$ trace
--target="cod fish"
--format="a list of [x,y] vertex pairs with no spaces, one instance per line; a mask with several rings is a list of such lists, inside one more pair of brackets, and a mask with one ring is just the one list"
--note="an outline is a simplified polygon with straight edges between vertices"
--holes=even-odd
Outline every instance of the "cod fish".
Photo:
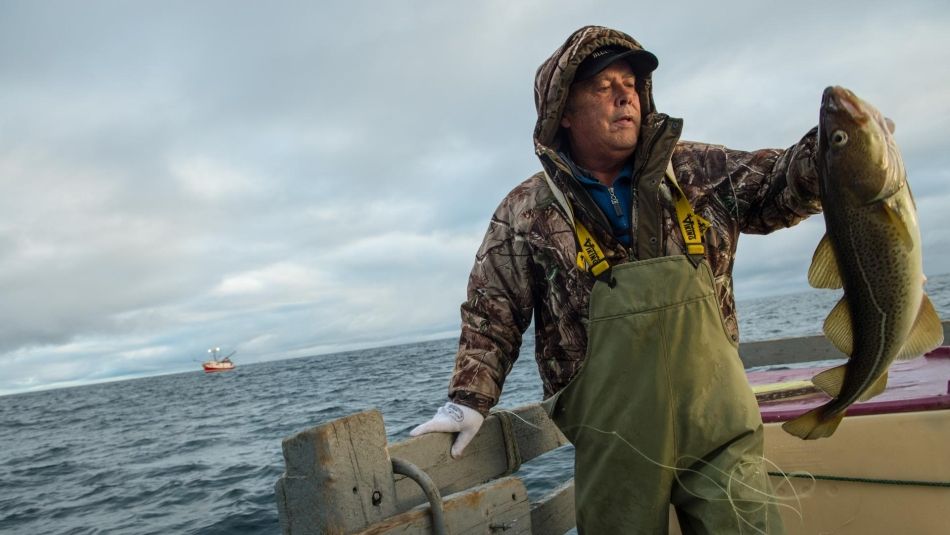
[[813,378],[813,383],[835,399],[784,424],[783,430],[804,439],[815,439],[832,435],[852,403],[869,399],[885,390],[889,365],[896,360],[915,358],[943,343],[943,329],[933,306],[923,291],[921,241],[915,206],[899,150],[892,135],[895,126],[873,107],[842,87],[828,87],[823,94],[819,119],[818,169],[826,232],[815,251],[808,275],[809,283],[816,288],[843,288],[843,296],[827,317],[823,327],[826,337],[850,359],[846,364],[821,372]]

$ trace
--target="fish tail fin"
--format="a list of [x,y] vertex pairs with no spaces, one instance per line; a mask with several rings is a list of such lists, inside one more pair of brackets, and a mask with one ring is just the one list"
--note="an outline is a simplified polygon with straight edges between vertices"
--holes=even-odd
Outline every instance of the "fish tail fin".
[[809,440],[831,436],[833,434],[844,417],[843,412],[827,419],[822,419],[822,413],[821,406],[808,412],[792,420],[785,422],[782,426],[783,430],[802,439]]

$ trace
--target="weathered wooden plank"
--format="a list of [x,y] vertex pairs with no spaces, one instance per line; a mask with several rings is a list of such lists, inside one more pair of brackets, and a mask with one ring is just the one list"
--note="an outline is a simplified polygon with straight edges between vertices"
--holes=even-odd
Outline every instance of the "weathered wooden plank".
[[[444,497],[444,511],[447,531],[453,535],[468,535],[494,533],[503,533],[507,535],[532,534],[531,513],[527,493],[523,483],[518,478],[508,477],[475,487],[470,490]],[[428,504],[424,504],[376,524],[359,533],[359,535],[428,535],[432,534],[431,517]]]
[[276,485],[279,515],[282,532],[288,535],[315,534],[344,534],[363,528],[397,513],[392,467],[386,447],[387,441],[381,414],[375,409],[344,417],[297,434],[284,440],[282,445],[286,468]]
[[[843,359],[847,357],[839,351],[822,335],[815,336],[770,340],[744,343],[740,344],[739,351],[743,363],[746,368],[771,364],[794,363],[831,359]],[[950,341],[950,321],[942,321],[945,340]]]
[[[390,446],[390,455],[411,462],[429,474],[444,496],[490,480],[504,474],[508,468],[504,438],[498,416],[493,415],[487,418],[479,432],[466,449],[462,458],[457,460],[451,458],[449,450],[455,435],[443,433],[429,434],[407,440]],[[534,404],[512,409],[512,431],[523,461],[527,461],[568,442],[538,404]],[[396,496],[399,510],[406,510],[424,501],[424,495],[415,483],[407,478],[396,475]]]
[[575,514],[575,505],[574,480],[572,479],[561,485],[532,506],[531,515],[532,535],[562,535],[576,525]]

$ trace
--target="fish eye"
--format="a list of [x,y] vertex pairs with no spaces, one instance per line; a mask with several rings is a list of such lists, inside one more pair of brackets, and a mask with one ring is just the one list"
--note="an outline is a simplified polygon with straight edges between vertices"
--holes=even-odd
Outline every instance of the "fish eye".
[[832,133],[830,141],[833,146],[838,147],[845,145],[848,141],[848,136],[846,132],[842,130],[837,130]]

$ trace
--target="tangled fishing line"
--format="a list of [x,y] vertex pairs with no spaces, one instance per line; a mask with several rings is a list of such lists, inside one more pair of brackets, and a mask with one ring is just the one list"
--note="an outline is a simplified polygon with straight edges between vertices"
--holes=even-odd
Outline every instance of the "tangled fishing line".
[[[718,481],[699,470],[666,465],[650,457],[615,431],[607,431],[588,425],[573,426],[585,429],[617,439],[648,462],[662,469],[670,471],[679,485],[686,493],[705,501],[728,501],[734,513],[740,532],[744,526],[750,528],[752,533],[767,535],[767,533],[751,523],[744,517],[771,505],[789,509],[802,521],[801,497],[813,490],[816,479],[806,472],[784,472],[773,462],[764,456],[737,464],[727,473],[706,460],[692,455],[683,455],[677,458],[675,462],[687,461],[690,466],[701,464],[706,468],[719,473],[729,482],[724,488]],[[767,470],[781,479],[773,494],[750,485],[733,475],[749,467],[761,464],[775,470]],[[680,475],[687,473],[695,474],[707,480],[722,496],[705,496],[688,488]],[[791,480],[792,476],[810,481],[810,486],[801,495]],[[502,409],[495,412],[503,412],[519,420],[528,426],[540,430],[540,427],[511,411]],[[741,492],[750,493],[757,497],[753,499],[746,497],[739,499],[735,497]],[[782,493],[787,487],[789,496],[783,496]]]

